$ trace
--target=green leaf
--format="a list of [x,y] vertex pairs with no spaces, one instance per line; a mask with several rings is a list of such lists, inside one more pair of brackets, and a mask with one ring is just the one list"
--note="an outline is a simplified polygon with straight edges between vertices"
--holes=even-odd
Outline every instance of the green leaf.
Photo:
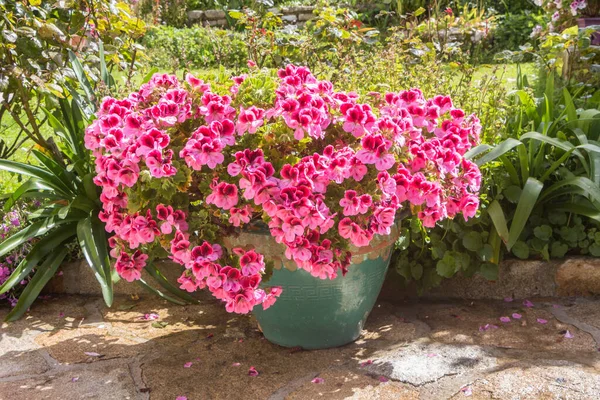
[[70,241],[75,234],[76,224],[70,223],[58,227],[49,235],[44,237],[38,242],[34,246],[15,269],[10,276],[0,287],[0,294],[5,293],[28,276],[31,271],[36,267],[41,260],[45,258],[48,254],[61,248],[62,243]]
[[16,201],[20,199],[25,193],[32,191],[39,191],[45,189],[51,189],[51,187],[42,183],[38,180],[34,178],[30,178],[17,188],[14,193],[10,194],[5,203],[3,208],[7,213],[14,206]]
[[136,281],[135,282],[141,286],[146,290],[151,293],[157,295],[162,298],[176,304],[181,305],[186,305],[187,303],[183,301],[177,299],[166,294],[159,290],[154,288],[147,283],[144,279],[140,279]]
[[487,144],[481,144],[477,146],[473,148],[472,148],[464,154],[464,158],[468,159],[472,159],[483,153],[484,153],[493,148],[493,147]]
[[524,260],[529,258],[529,247],[526,242],[521,241],[517,241],[513,246],[511,250],[514,255],[519,258]]
[[499,266],[495,264],[487,262],[483,264],[482,264],[480,268],[479,273],[481,275],[486,279],[490,281],[494,281],[498,280]]
[[527,181],[524,187],[511,224],[508,238],[507,248],[509,251],[519,238],[520,235],[528,220],[531,213],[537,202],[544,185],[537,180],[530,177]]
[[568,245],[559,241],[556,241],[552,243],[550,250],[550,254],[552,258],[563,258],[569,249]]
[[402,228],[400,232],[400,234],[395,244],[395,247],[401,251],[405,250],[409,247],[410,243],[410,230],[407,228]]
[[522,142],[513,138],[509,138],[495,146],[494,148],[482,157],[477,160],[476,163],[479,167],[491,161],[495,160],[517,146],[522,145]]
[[509,232],[505,215],[500,205],[497,200],[493,200],[488,207],[487,211],[493,223],[497,233],[505,244],[507,244],[509,240]]
[[114,82],[111,75],[109,73],[107,69],[105,56],[104,51],[103,42],[99,41],[98,45],[99,49],[100,67],[101,76],[102,80],[106,86],[110,89],[113,86]]
[[416,264],[411,265],[411,274],[414,280],[420,280],[423,275],[423,268],[422,264],[418,263],[414,263]]
[[79,244],[88,263],[94,272],[96,279],[100,284],[104,300],[107,306],[111,307],[113,300],[113,290],[110,261],[108,255],[106,234],[102,223],[95,216],[82,219],[77,225],[77,235]]
[[69,49],[68,53],[73,69],[77,78],[87,97],[87,99],[90,104],[94,104],[95,100],[95,94],[93,89],[85,73],[84,69],[82,65],[75,54]]
[[600,257],[600,245],[596,243],[591,244],[588,249],[591,255],[595,257]]
[[483,245],[483,241],[481,235],[477,232],[472,231],[468,233],[463,237],[462,242],[463,246],[468,250],[475,252],[482,248]]
[[162,273],[156,266],[154,263],[148,263],[144,269],[145,272],[152,276],[154,280],[158,283],[166,290],[177,297],[188,302],[192,303],[196,303],[199,301],[189,294],[189,293],[182,290],[170,283],[170,282]]
[[6,317],[4,320],[8,322],[17,320],[24,314],[37,298],[40,293],[47,283],[55,274],[68,252],[67,248],[63,247],[51,253],[39,267],[36,272],[19,297],[19,299],[16,305]]
[[442,260],[439,260],[436,265],[436,270],[439,275],[448,278],[452,277],[456,272],[455,260],[453,256],[448,251]]
[[481,260],[485,262],[490,262],[493,260],[494,252],[493,246],[487,243],[476,252]]
[[511,185],[504,189],[503,189],[502,193],[506,198],[506,199],[512,203],[517,204],[519,200],[522,190],[520,186],[515,185]]
[[555,203],[552,207],[554,211],[561,211],[580,215],[585,216],[594,220],[600,222],[600,211],[592,205],[588,205],[569,203]]
[[142,84],[145,83],[149,82],[153,75],[157,73],[159,71],[157,67],[153,67],[144,77],[142,80]]
[[233,11],[229,11],[229,13],[228,13],[230,17],[237,20],[238,19],[242,18],[245,14],[242,12],[235,10],[231,10]]
[[543,225],[534,228],[534,235],[541,240],[548,241],[552,236],[552,232],[553,234],[552,228],[548,225]]
[[0,170],[2,170],[19,174],[36,178],[40,180],[45,185],[57,191],[66,197],[70,197],[73,193],[70,188],[63,183],[63,182],[48,171],[38,167],[8,160],[0,159]]
[[557,182],[543,192],[539,199],[540,203],[564,194],[564,193],[558,189],[566,188],[568,190],[567,186],[574,186],[582,189],[585,196],[590,198],[594,202],[600,202],[600,187],[588,178],[580,176],[562,180]]
[[414,12],[414,16],[417,17],[425,13],[426,11],[426,9],[422,7],[420,7]]
[[47,219],[34,223],[7,238],[7,239],[0,244],[0,256],[6,255],[10,251],[26,242],[32,238],[43,235],[52,229],[61,224],[69,221],[62,220],[57,218],[47,218]]

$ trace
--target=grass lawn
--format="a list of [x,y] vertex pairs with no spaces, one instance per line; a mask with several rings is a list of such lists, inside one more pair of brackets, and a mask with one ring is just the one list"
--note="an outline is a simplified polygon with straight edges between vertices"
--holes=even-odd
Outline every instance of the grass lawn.
[[[504,65],[483,65],[479,67],[475,73],[474,78],[476,80],[480,79],[484,76],[492,73],[501,78],[507,90],[512,90],[515,86],[517,74],[517,64],[506,64]],[[4,118],[0,126],[0,138],[10,145],[14,139],[18,135],[19,129],[12,119]],[[17,175],[0,171],[0,194],[12,193],[22,183],[17,180]],[[27,140],[16,153],[13,157],[14,160],[27,163],[35,164],[36,160],[30,153],[33,143]],[[535,78],[536,72],[535,65],[532,63],[521,64],[522,72],[527,75],[531,82],[531,78]],[[142,82],[145,72],[134,75],[133,86],[136,87]],[[214,73],[215,77],[220,74],[218,69],[211,70],[193,71],[198,72],[204,75],[207,73]],[[124,82],[124,74],[115,73],[115,78],[118,83]],[[42,130],[46,135],[51,135],[53,130],[46,124]]]

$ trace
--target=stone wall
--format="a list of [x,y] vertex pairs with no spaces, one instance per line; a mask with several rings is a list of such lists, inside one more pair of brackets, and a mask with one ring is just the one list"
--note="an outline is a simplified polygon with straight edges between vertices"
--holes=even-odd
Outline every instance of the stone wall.
[[[295,6],[293,7],[273,8],[268,10],[278,15],[279,15],[285,25],[293,25],[302,26],[309,20],[313,18],[313,12],[316,7],[310,6]],[[200,24],[205,26],[228,27],[228,22],[226,16],[226,12],[221,10],[193,10],[188,12],[188,25]]]
[[[554,260],[549,262],[532,260],[506,260],[500,264],[498,281],[492,282],[478,275],[468,278],[459,276],[445,281],[441,286],[432,290],[423,296],[431,298],[496,299],[502,299],[508,297],[521,298],[600,295],[600,258],[584,257],[574,257],[561,260]],[[46,289],[46,293],[101,295],[100,288],[91,269],[83,259],[82,261],[66,264],[61,267],[63,274],[54,278]],[[405,288],[399,275],[389,270],[380,298],[389,301],[401,301],[406,298],[418,297],[414,287]],[[169,261],[162,261],[158,267],[171,282],[175,282],[182,272],[184,267]],[[145,292],[139,285],[120,281],[115,287],[115,294],[136,294]]]

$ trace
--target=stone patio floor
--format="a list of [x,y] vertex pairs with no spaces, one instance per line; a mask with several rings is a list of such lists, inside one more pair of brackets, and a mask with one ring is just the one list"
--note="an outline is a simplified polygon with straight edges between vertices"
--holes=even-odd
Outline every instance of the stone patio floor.
[[[216,301],[204,300],[201,305],[177,306],[147,295],[138,299],[118,298],[111,310],[104,307],[101,298],[62,296],[39,300],[25,318],[14,323],[0,325],[0,400],[71,399],[175,399],[183,395],[190,399],[463,399],[600,399],[600,299],[531,299],[533,307],[524,307],[522,299],[510,302],[462,301],[409,302],[398,304],[378,303],[369,319],[362,337],[353,344],[330,350],[311,351],[283,348],[265,341],[251,317],[228,314]],[[259,376],[248,376],[249,367],[255,367]],[[512,317],[510,322],[500,322],[502,316]],[[0,319],[9,311],[0,308]],[[521,314],[520,320],[512,318],[513,313]]]

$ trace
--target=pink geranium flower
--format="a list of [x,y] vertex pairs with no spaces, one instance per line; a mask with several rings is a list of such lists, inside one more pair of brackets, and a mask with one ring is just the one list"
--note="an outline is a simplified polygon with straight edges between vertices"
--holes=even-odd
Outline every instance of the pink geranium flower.
[[233,184],[229,184],[225,182],[221,182],[213,189],[213,193],[210,194],[206,199],[207,204],[215,204],[216,206],[225,210],[229,210],[238,203],[238,191],[237,187]]

